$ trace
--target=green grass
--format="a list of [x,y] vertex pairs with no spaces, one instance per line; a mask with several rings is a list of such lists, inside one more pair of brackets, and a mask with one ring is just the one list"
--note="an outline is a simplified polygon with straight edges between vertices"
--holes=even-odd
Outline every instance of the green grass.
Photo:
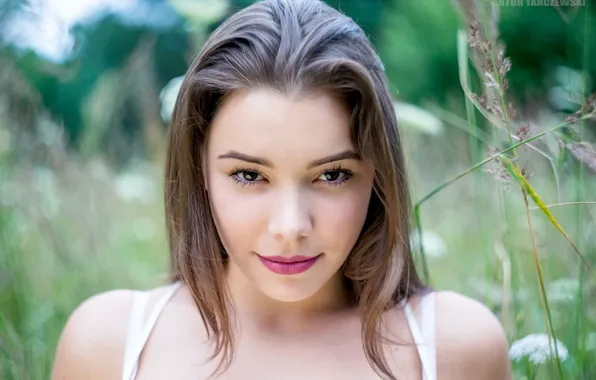
[[[50,368],[58,338],[67,317],[80,302],[95,293],[121,287],[139,288],[158,284],[167,267],[167,258],[162,211],[159,194],[147,204],[121,200],[113,191],[115,175],[108,172],[106,178],[94,177],[94,166],[68,162],[60,171],[54,171],[13,167],[0,185],[6,188],[9,184],[17,196],[13,204],[0,206],[0,332],[0,379],[49,379]],[[156,175],[146,175],[156,186],[159,182]]]

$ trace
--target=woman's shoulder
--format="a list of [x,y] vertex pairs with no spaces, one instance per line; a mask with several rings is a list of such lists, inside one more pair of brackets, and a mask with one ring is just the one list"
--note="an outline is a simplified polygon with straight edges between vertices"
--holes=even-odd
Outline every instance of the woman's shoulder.
[[436,340],[437,370],[443,379],[457,379],[468,378],[492,380],[506,380],[511,378],[510,365],[508,353],[508,342],[503,328],[497,317],[485,306],[477,300],[452,291],[434,291],[435,301]]
[[[119,378],[121,374],[126,340],[134,298],[140,291],[125,289],[120,289],[102,292],[91,296],[78,305],[68,318],[61,335],[57,346],[52,374],[52,379],[68,380],[85,378],[91,380],[98,379]],[[161,286],[156,288],[143,291],[149,294],[147,305],[148,310],[167,290],[169,286]]]

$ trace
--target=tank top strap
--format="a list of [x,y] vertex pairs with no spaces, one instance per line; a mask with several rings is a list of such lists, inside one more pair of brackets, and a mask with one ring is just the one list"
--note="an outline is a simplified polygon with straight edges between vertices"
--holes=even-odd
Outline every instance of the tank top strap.
[[138,364],[140,356],[149,338],[158,319],[167,303],[181,284],[179,281],[169,286],[164,294],[158,301],[146,321],[144,319],[146,309],[149,298],[149,291],[136,291],[134,295],[133,304],[131,310],[126,340],[123,365],[122,380],[134,380],[138,370]]
[[423,298],[420,306],[421,312],[421,331],[427,343],[428,349],[428,370],[430,375],[430,379],[435,380],[437,377],[436,360],[437,362],[436,353],[436,306],[435,293],[431,292]]
[[436,357],[435,334],[435,296],[433,292],[421,297],[420,304],[420,325],[409,303],[406,303],[404,309],[405,315],[419,355],[421,363],[423,376],[423,380],[436,380]]

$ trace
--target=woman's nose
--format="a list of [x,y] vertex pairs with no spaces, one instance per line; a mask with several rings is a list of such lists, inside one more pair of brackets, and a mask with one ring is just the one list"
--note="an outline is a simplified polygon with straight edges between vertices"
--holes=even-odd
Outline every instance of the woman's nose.
[[288,242],[295,242],[304,237],[309,236],[312,231],[313,224],[309,206],[307,201],[305,195],[298,190],[285,190],[272,205],[271,215],[268,228],[270,233],[278,238],[282,238]]

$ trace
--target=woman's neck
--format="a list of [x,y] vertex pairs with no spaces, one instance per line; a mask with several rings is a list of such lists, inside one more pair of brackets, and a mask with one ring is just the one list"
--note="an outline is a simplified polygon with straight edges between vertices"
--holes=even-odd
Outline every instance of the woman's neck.
[[318,321],[325,321],[337,315],[352,311],[350,295],[344,283],[344,278],[341,272],[336,273],[327,283],[312,296],[303,300],[292,302],[285,302],[271,298],[258,288],[247,278],[237,266],[232,263],[227,263],[226,274],[236,317],[238,322],[245,327],[250,326],[257,329],[277,333],[300,331]]

